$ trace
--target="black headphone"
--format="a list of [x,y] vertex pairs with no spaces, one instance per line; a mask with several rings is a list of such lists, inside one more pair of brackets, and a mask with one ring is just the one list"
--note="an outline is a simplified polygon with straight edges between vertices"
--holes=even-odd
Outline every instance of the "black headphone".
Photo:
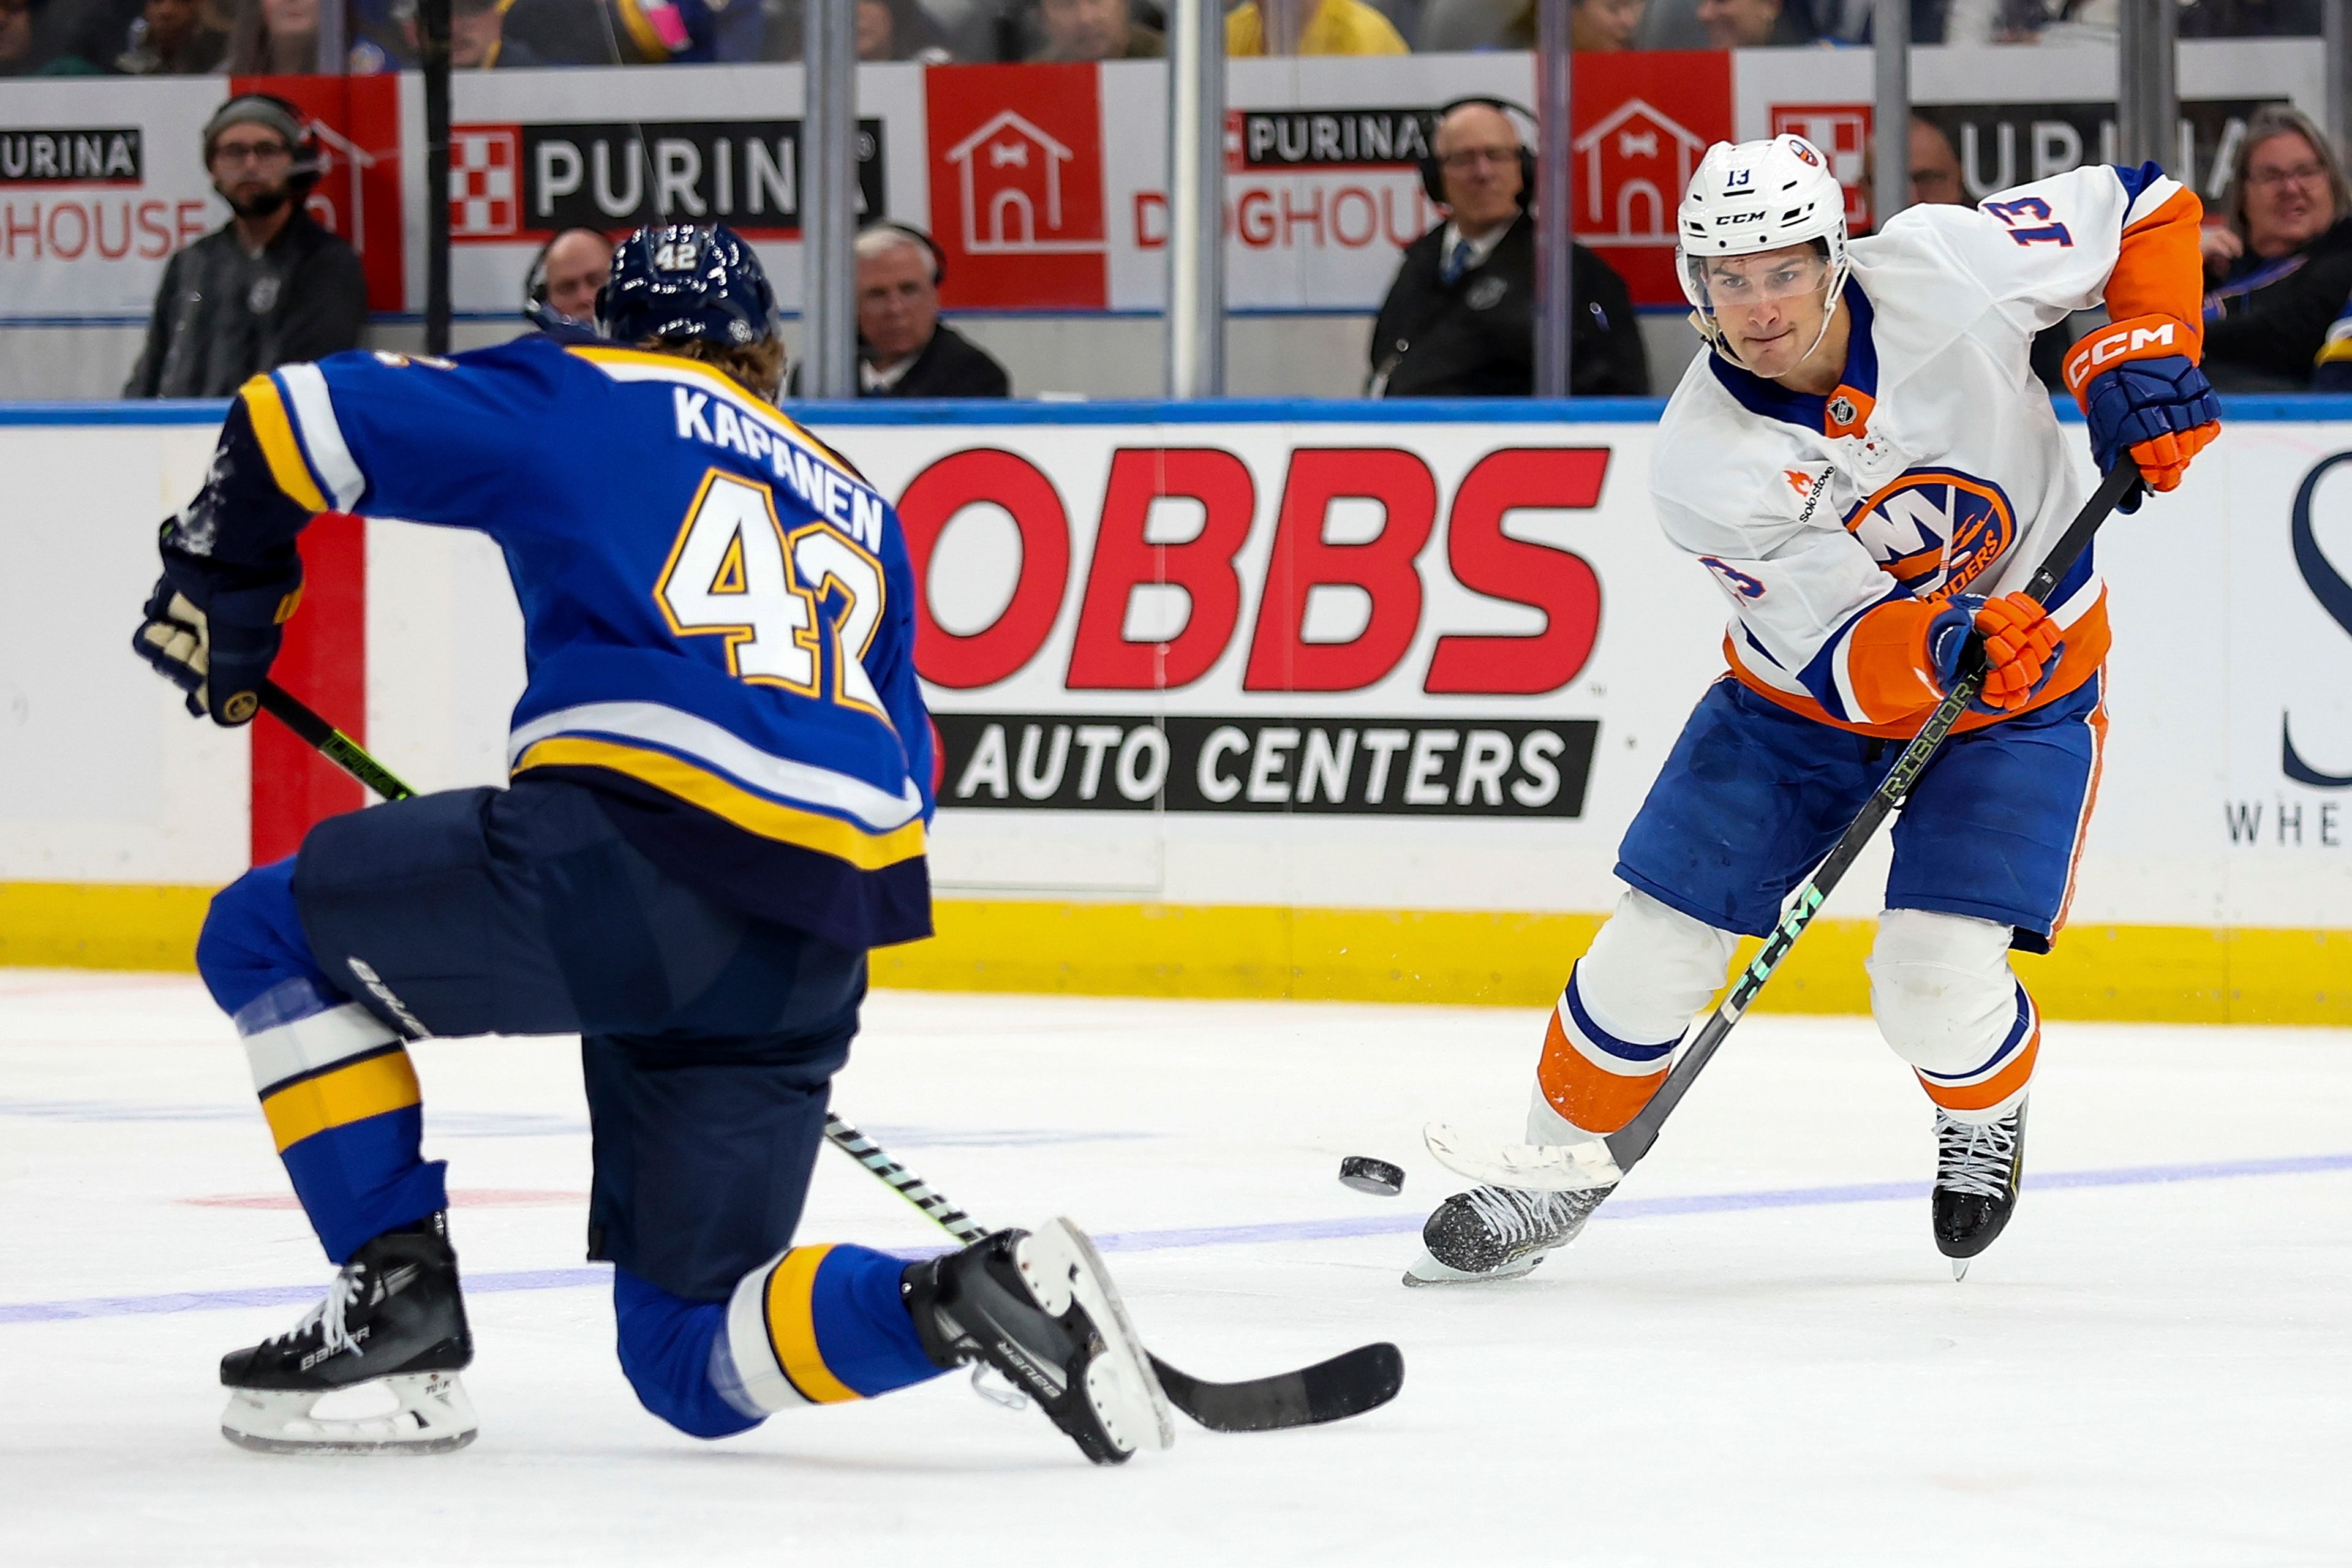
[[880,219],[870,223],[860,230],[860,235],[887,232],[901,235],[916,242],[929,256],[931,263],[932,279],[935,287],[943,282],[946,270],[943,254],[932,237],[923,230],[911,225],[888,219]]
[[1484,95],[1472,95],[1452,100],[1432,111],[1427,123],[1424,153],[1416,162],[1424,192],[1433,204],[1447,205],[1444,185],[1442,164],[1433,148],[1438,125],[1458,108],[1485,105],[1504,113],[1507,118],[1516,117],[1513,129],[1521,131],[1518,161],[1522,184],[1517,198],[1521,211],[1528,209],[1537,180],[1537,159],[1531,144],[1538,121],[1530,110],[1512,100]]
[[571,233],[590,234],[609,246],[611,237],[602,230],[585,226],[569,226],[556,231],[541,247],[533,258],[526,274],[523,314],[529,320],[541,321],[541,313],[548,309],[547,264],[553,246]]

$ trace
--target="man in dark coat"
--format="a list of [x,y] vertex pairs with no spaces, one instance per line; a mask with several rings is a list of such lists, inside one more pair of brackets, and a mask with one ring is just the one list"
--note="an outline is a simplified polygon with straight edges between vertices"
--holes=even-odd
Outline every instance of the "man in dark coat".
[[[910,399],[1009,397],[1010,378],[1002,365],[979,346],[939,321],[940,267],[938,253],[926,236],[910,227],[881,221],[863,230],[856,240],[859,396]],[[789,395],[802,395],[800,367],[795,364],[787,384]]]
[[[1379,313],[1371,338],[1370,396],[1526,396],[1533,394],[1536,321],[1536,247],[1533,223],[1525,209],[1522,142],[1507,114],[1485,103],[1468,103],[1447,114],[1432,135],[1450,221],[1411,244]],[[1628,291],[1622,279],[1590,249],[1574,245],[1571,255],[1570,389],[1575,395],[1647,395],[1650,387],[1645,355]]]
[[347,243],[320,226],[303,211],[303,200],[318,174],[304,131],[289,103],[267,95],[250,94],[229,100],[205,127],[204,153],[215,187],[235,214],[230,223],[175,253],[167,265],[144,348],[122,395],[135,398],[212,398],[231,395],[246,380],[286,363],[312,361],[358,346],[367,316],[366,283],[359,258]]

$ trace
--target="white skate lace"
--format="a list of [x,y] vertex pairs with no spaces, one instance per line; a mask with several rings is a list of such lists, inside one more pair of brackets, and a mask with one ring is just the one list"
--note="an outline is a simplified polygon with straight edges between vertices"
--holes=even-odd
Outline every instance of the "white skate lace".
[[1483,1185],[1462,1194],[1471,1210],[1496,1239],[1507,1247],[1548,1234],[1557,1226],[1547,1194]]
[[2017,1150],[2017,1131],[2014,1116],[1991,1124],[1966,1123],[1938,1112],[1937,1131],[1939,1151],[1937,1186],[1950,1193],[1976,1194],[1997,1199],[2007,1196]]
[[330,1356],[349,1349],[359,1354],[357,1343],[350,1335],[345,1321],[345,1314],[362,1291],[365,1265],[355,1262],[343,1268],[330,1285],[325,1298],[290,1330],[273,1337],[271,1343],[299,1339],[316,1325],[321,1331],[322,1348]]

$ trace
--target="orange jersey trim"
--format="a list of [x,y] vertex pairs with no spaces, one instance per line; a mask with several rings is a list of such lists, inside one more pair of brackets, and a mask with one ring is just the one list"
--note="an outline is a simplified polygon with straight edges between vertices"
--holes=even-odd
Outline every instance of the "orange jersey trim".
[[[1955,728],[1955,733],[1973,731],[2037,709],[2070,694],[2099,672],[2113,640],[2105,608],[2105,587],[2094,605],[2063,631],[2064,652],[2054,676],[2026,707],[2008,714],[1969,712]],[[1832,727],[1879,738],[1908,741],[1918,730],[1920,711],[1889,722],[1855,721],[1835,718],[1811,695],[1789,692],[1760,679],[1743,662],[1733,638],[1727,633],[1723,648],[1731,673],[1750,689],[1790,711]]]
[[2198,237],[2204,209],[2195,193],[2183,186],[2155,211],[2125,229],[2117,258],[2103,295],[2111,321],[2119,322],[2144,316],[2166,317],[2184,327],[2188,342],[2183,352],[2193,361],[2200,360],[2204,271]]

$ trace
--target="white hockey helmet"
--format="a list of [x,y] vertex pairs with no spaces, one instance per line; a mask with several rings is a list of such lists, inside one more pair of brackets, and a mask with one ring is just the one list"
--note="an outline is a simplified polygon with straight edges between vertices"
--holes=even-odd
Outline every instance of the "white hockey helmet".
[[1739,143],[1717,142],[1706,153],[1677,210],[1677,270],[1685,294],[1696,311],[1701,331],[1719,351],[1722,346],[1706,287],[1705,269],[1708,258],[1764,252],[1816,240],[1822,242],[1829,265],[1828,295],[1835,302],[1848,272],[1845,195],[1821,150],[1801,136],[1786,135]]

